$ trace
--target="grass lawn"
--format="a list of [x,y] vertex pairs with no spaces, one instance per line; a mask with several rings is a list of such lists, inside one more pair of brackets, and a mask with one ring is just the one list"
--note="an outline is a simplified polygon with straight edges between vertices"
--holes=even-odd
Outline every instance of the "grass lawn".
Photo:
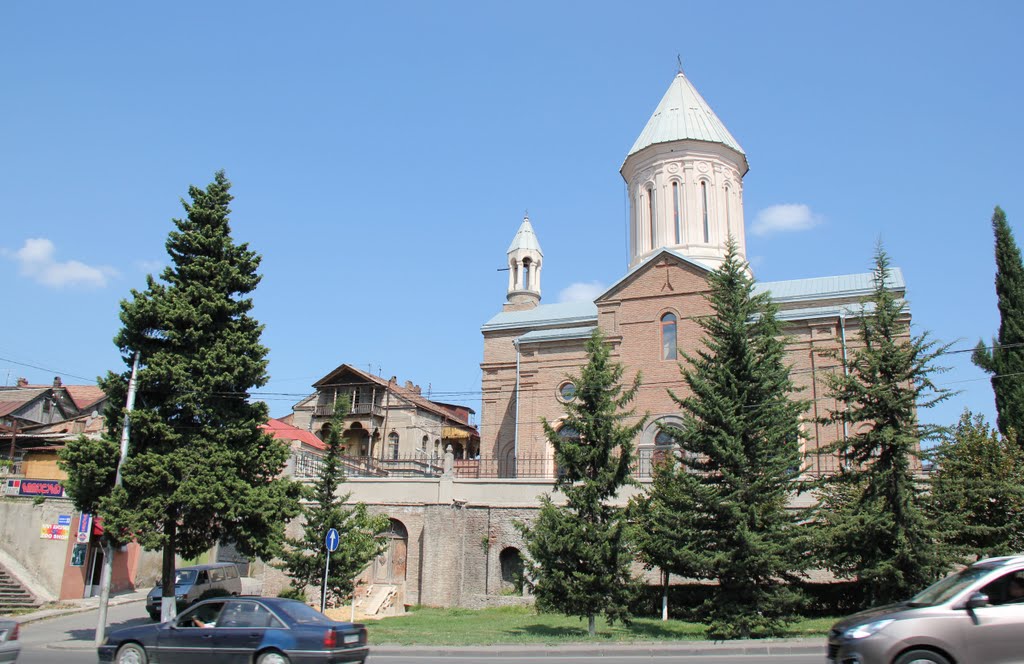
[[[370,644],[430,645],[555,644],[577,642],[593,642],[587,635],[587,621],[555,614],[539,614],[531,607],[504,607],[483,610],[416,608],[405,615],[366,622]],[[611,626],[599,616],[596,641],[608,643],[620,642],[697,640],[705,638],[703,625],[672,620],[666,622],[653,618],[636,618],[629,627],[618,624]],[[831,618],[801,619],[793,624],[787,637],[824,637],[835,619]]]

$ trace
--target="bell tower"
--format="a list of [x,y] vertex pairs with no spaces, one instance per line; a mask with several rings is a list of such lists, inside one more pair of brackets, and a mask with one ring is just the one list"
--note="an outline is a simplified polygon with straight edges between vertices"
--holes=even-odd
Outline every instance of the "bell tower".
[[543,253],[528,216],[525,216],[507,251],[509,274],[506,310],[519,310],[535,308],[539,303],[541,298],[541,272],[543,265]]
[[745,258],[745,238],[742,190],[742,178],[749,169],[745,153],[737,142],[680,69],[661,101],[626,157],[620,172],[627,185],[630,211],[629,257],[630,269],[663,248],[671,249],[714,270],[723,261],[729,236],[736,242],[741,257]]

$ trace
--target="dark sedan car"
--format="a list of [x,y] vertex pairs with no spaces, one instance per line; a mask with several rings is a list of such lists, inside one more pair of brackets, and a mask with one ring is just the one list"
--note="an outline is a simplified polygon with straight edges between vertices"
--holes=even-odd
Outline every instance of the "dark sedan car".
[[314,609],[298,601],[278,598],[231,597],[206,600],[194,605],[170,622],[127,628],[112,632],[98,649],[100,661],[124,664],[253,664],[323,663],[364,662],[368,654],[365,626],[358,624],[333,621]]

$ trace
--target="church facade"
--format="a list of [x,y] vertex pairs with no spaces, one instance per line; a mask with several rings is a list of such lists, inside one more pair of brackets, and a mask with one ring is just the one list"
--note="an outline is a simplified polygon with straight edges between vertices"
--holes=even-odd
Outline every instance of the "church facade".
[[[683,353],[693,354],[702,347],[702,332],[697,320],[712,313],[705,297],[708,291],[707,275],[722,263],[730,237],[744,259],[746,252],[742,179],[749,169],[744,150],[681,71],[675,78],[626,157],[620,172],[627,186],[629,201],[629,264],[623,277],[592,302],[541,304],[541,276],[544,260],[538,235],[528,217],[523,220],[507,252],[509,280],[504,308],[482,326],[484,345],[481,421],[481,455],[494,457],[507,476],[554,474],[553,449],[544,434],[541,418],[558,425],[566,400],[573,398],[572,380],[586,361],[584,345],[598,327],[612,348],[612,358],[624,365],[627,381],[640,371],[642,384],[634,405],[637,417],[648,412],[649,422],[637,441],[638,459],[634,474],[644,479],[664,442],[659,438],[659,423],[679,423],[678,409],[668,392],[685,393],[679,366]],[[803,389],[798,398],[811,402],[803,423],[809,453],[848,434],[840,425],[823,426],[818,419],[837,407],[824,390],[828,374],[843,370],[841,360],[859,340],[857,332],[861,301],[874,287],[871,272],[757,284],[778,306],[788,340],[787,352],[794,382]],[[812,455],[808,473],[827,473],[836,469],[834,457]],[[901,272],[894,268],[887,277],[887,286],[902,298],[905,288]]]
[[[504,307],[483,325],[482,398],[478,446],[472,455],[444,444],[444,458],[424,465],[422,474],[351,474],[339,490],[391,520],[387,549],[364,574],[359,597],[369,599],[385,588],[391,604],[478,607],[531,601],[519,595],[524,544],[516,523],[533,520],[544,493],[557,503],[564,499],[552,486],[558,470],[541,422],[543,418],[557,426],[574,394],[572,379],[586,363],[585,342],[599,327],[629,381],[639,371],[643,380],[635,404],[636,415],[649,414],[648,424],[636,441],[635,486],[624,487],[615,498],[621,504],[643,489],[654,462],[670,445],[659,437],[659,423],[679,422],[680,414],[668,391],[686,393],[679,366],[683,353],[694,353],[703,345],[699,318],[710,315],[708,275],[722,263],[730,237],[745,256],[743,178],[749,168],[744,151],[682,72],[674,80],[621,166],[630,201],[629,261],[621,278],[593,301],[547,304],[541,301],[545,255],[531,219],[523,219],[506,252],[509,272]],[[862,299],[874,290],[871,272],[757,284],[780,306],[792,378],[809,404],[803,423],[809,475],[835,472],[836,458],[813,451],[848,434],[840,425],[821,425],[819,419],[839,406],[825,392],[827,377],[843,370],[842,358],[859,346],[858,323]],[[325,389],[353,383],[351,369],[320,382]],[[893,268],[886,282],[898,297],[905,295],[902,274]],[[268,571],[263,592],[273,593],[285,581]]]

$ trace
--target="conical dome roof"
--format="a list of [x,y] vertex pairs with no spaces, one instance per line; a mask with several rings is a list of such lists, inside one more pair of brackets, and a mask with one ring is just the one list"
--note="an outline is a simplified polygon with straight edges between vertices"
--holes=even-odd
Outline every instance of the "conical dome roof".
[[540,256],[544,256],[538,240],[528,216],[525,216],[517,232],[510,245],[507,253],[511,253],[519,250],[534,252]]
[[685,75],[680,71],[675,78],[648,122],[630,150],[626,158],[654,144],[684,140],[695,140],[722,144],[745,156],[743,149],[722,123]]

